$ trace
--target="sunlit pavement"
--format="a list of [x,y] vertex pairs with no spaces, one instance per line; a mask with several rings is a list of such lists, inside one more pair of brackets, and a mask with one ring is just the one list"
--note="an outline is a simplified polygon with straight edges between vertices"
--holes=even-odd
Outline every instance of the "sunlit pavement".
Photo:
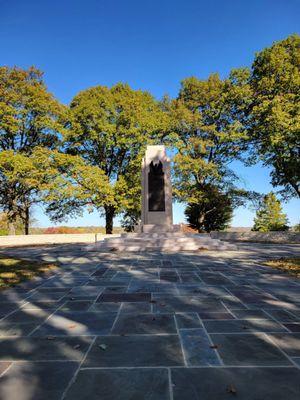
[[59,262],[61,267],[58,273],[21,285],[16,288],[0,292],[0,400],[80,400],[84,399],[119,400],[214,400],[235,398],[245,400],[292,400],[300,398],[300,281],[261,264],[264,258],[296,254],[300,254],[300,245],[272,245],[243,243],[238,251],[164,254],[152,253],[89,253],[80,245],[7,249],[0,251],[16,257]]

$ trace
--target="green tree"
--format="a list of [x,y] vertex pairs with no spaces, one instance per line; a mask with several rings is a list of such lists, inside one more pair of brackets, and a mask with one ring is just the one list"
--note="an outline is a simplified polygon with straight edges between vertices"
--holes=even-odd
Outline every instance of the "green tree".
[[250,132],[249,136],[255,145],[255,151],[252,156],[252,161],[262,160],[263,164],[272,168],[271,177],[271,183],[275,186],[283,186],[281,193],[284,197],[300,196],[300,35],[293,35],[282,41],[276,42],[269,48],[265,49],[257,54],[253,64],[250,82],[253,95],[247,125]]
[[49,164],[47,168],[48,171],[53,171],[51,180],[47,184],[42,194],[42,200],[46,207],[46,212],[53,221],[66,221],[70,216],[75,217],[82,214],[83,208],[87,208],[90,213],[95,209],[99,211],[106,204],[113,201],[113,191],[107,177],[104,172],[97,166],[87,164],[84,159],[79,156],[74,156],[56,151],[52,151],[48,162]]
[[224,194],[216,187],[208,186],[200,198],[197,203],[189,203],[185,209],[185,213],[188,222],[191,227],[198,230],[198,232],[210,232],[216,230],[225,230],[230,224],[233,213],[233,207],[231,199],[228,195]]
[[275,194],[271,192],[265,196],[261,205],[257,211],[256,216],[254,220],[254,225],[252,229],[254,231],[259,231],[263,232],[272,231],[283,231],[288,230],[288,225],[287,227],[288,222],[286,214],[283,213],[280,201],[276,199]]
[[229,196],[232,202],[247,198],[247,192],[238,190],[237,185],[238,177],[230,167],[231,162],[241,157],[247,142],[247,136],[244,122],[251,97],[251,92],[249,86],[249,72],[246,68],[233,71],[228,79],[223,80],[216,74],[211,75],[207,80],[200,80],[194,77],[184,80],[177,100],[170,103],[169,110],[173,123],[173,129],[178,135],[176,146],[178,150],[175,159],[174,192],[178,199],[189,204],[202,204],[207,203],[211,200],[210,188],[217,188],[219,192]]
[[[18,68],[0,67],[0,150],[2,158],[0,169],[0,208],[6,212],[9,223],[9,230],[12,235],[15,231],[15,225],[19,217],[24,221],[25,233],[28,233],[30,208],[35,202],[38,187],[35,183],[33,190],[25,185],[26,166],[32,165],[29,159],[37,147],[41,148],[52,149],[56,147],[59,141],[59,135],[63,133],[66,120],[67,109],[56,100],[47,90],[42,78],[42,73],[33,67],[26,70]],[[22,184],[16,179],[22,175]],[[35,176],[42,175],[40,169]]]
[[108,197],[106,202],[99,207],[104,210],[107,233],[112,233],[113,225],[113,219],[117,213],[125,212],[135,204],[137,193],[140,189],[140,169],[143,150],[147,144],[158,141],[168,126],[168,117],[160,105],[149,93],[131,89],[127,84],[117,84],[111,88],[100,86],[94,87],[81,92],[73,99],[70,106],[72,115],[72,127],[65,135],[65,143],[68,153],[78,155],[84,159],[86,163],[92,166],[97,166],[102,170],[109,181],[111,189],[112,197]]

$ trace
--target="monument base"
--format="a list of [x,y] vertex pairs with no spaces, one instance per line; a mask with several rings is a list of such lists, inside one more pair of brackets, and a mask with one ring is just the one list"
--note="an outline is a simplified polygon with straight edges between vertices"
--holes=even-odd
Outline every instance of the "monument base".
[[146,224],[142,225],[135,226],[134,233],[155,233],[174,232],[180,232],[181,230],[181,225],[172,225],[154,224]]
[[235,250],[238,248],[234,245],[217,239],[212,239],[209,234],[199,234],[183,233],[180,229],[180,225],[174,225],[170,226],[168,231],[167,226],[153,225],[143,225],[140,232],[121,234],[121,236],[116,238],[105,238],[104,240],[88,246],[88,251],[120,251],[124,252],[145,251],[165,251],[169,252],[188,251],[211,250]]

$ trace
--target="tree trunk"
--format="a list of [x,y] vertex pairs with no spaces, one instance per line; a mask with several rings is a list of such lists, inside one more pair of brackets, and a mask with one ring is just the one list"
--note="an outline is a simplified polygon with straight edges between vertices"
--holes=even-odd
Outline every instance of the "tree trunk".
[[25,235],[29,235],[29,231],[30,217],[30,208],[29,206],[25,206],[24,217],[24,231]]
[[112,234],[113,232],[113,220],[115,212],[115,211],[114,207],[108,206],[106,206],[105,209],[105,218],[106,226],[105,224],[106,234]]

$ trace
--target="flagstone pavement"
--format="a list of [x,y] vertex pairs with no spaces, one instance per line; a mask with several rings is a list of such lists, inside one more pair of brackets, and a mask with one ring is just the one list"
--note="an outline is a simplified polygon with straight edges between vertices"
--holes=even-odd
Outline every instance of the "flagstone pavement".
[[79,245],[9,249],[1,249],[2,253],[34,259],[59,262],[62,266],[57,273],[21,285],[13,289],[0,292],[0,400],[143,400],[212,400],[237,398],[243,400],[300,400],[300,281],[261,264],[264,258],[285,255],[300,254],[300,245],[241,244],[238,251],[190,253],[89,253]]

